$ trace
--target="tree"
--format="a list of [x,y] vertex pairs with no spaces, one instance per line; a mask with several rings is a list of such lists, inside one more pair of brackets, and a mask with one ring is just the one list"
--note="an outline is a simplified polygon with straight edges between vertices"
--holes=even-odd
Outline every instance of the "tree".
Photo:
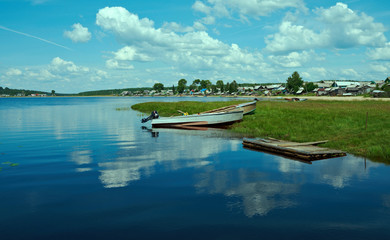
[[164,85],[161,83],[155,83],[153,87],[153,89],[157,91],[158,92],[160,92],[164,89]]
[[201,79],[200,84],[201,89],[206,89],[204,88],[209,89],[210,89],[212,84],[209,80],[202,80]]
[[318,88],[318,85],[317,85],[312,82],[308,82],[304,84],[304,88],[306,92],[306,93],[311,92],[316,88]]
[[231,83],[227,82],[224,89],[225,89],[226,92],[229,92],[230,88],[230,84]]
[[386,83],[387,84],[385,84],[381,87],[381,91],[382,90],[386,92],[390,92],[390,85]]
[[178,85],[177,89],[178,93],[182,94],[184,91],[186,87],[187,81],[185,79],[181,79],[178,81]]
[[197,91],[199,90],[199,86],[201,82],[200,79],[195,79],[191,85],[190,86],[191,89]]
[[234,79],[233,81],[229,86],[229,93],[233,93],[238,91],[238,85]]
[[298,91],[301,86],[303,85],[303,81],[299,74],[295,71],[289,78],[288,76],[286,88],[290,91],[288,92],[294,92],[294,93]]
[[55,90],[52,90],[51,92],[51,96],[55,96]]
[[213,93],[216,93],[217,91],[217,86],[213,84],[212,83],[211,89]]
[[177,93],[175,91],[175,86],[173,84],[172,89],[173,94]]
[[216,88],[219,88],[221,92],[224,92],[224,84],[222,80],[218,80],[216,83]]

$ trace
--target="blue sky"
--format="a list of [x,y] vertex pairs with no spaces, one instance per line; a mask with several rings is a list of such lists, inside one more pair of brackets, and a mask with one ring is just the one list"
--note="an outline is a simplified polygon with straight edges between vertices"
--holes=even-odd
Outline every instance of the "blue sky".
[[235,80],[240,83],[271,83],[284,82],[294,71],[298,71],[305,81],[315,81],[331,79],[372,80],[382,80],[390,76],[390,2],[385,0],[372,1],[362,0],[331,1],[327,0],[170,0],[163,1],[151,0],[136,1],[102,0],[87,1],[82,0],[0,0],[0,86],[4,87],[73,93],[91,90],[138,87],[150,87],[159,82],[167,86],[177,85],[178,80],[184,78],[190,83],[195,79],[207,79],[214,83],[218,80],[229,82]]

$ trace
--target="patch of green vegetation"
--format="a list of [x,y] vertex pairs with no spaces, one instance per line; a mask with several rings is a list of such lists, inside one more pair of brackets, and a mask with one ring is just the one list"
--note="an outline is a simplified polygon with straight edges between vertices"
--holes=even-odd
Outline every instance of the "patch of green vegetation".
[[294,102],[288,103],[276,102],[258,102],[256,111],[254,115],[244,117],[244,121],[235,125],[233,129],[235,131],[254,136],[265,136],[299,142],[303,142],[323,140],[328,140],[330,141],[322,146],[337,149],[339,149],[357,155],[366,157],[383,162],[390,163],[390,140],[388,136],[390,136],[390,104],[386,102],[374,102],[370,101],[354,102],[338,102],[308,101],[306,102]]
[[93,91],[81,92],[76,95],[81,96],[108,96],[119,95],[124,91],[129,91],[133,92],[138,91],[142,92],[145,90],[151,90],[153,89],[149,87],[145,87],[143,88],[132,88],[116,89],[98,90]]
[[149,115],[152,111],[157,110],[160,116],[164,116],[183,115],[177,111],[179,110],[191,114],[195,114],[201,112],[234,104],[242,103],[248,101],[244,101],[214,102],[207,102],[185,101],[179,102],[148,102],[136,104],[131,106],[132,109],[142,112]]
[[[341,101],[315,101],[293,102],[259,101],[257,104],[257,109],[254,114],[244,116],[243,122],[234,124],[231,130],[240,133],[244,136],[251,137],[270,137],[285,140],[300,142],[306,142],[324,140],[330,141],[322,146],[345,151],[352,154],[369,158],[373,160],[390,164],[390,103],[378,101],[353,101],[349,102]],[[184,111],[192,114],[237,103],[240,101],[232,101],[228,102],[208,102],[204,103],[196,102],[152,102],[133,105],[132,109],[147,113],[157,110],[161,116],[181,115],[176,110]]]
[[[1,163],[4,165],[8,165],[8,167],[15,167],[19,165],[19,163],[15,163],[8,161],[4,162]],[[3,169],[3,167],[0,167],[0,171],[4,170]]]

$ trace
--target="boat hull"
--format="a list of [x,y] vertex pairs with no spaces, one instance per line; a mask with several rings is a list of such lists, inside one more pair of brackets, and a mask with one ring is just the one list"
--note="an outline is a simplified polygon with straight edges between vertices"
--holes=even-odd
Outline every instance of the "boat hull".
[[157,119],[152,119],[152,127],[158,128],[159,127],[166,127],[185,128],[197,126],[201,126],[218,127],[226,126],[242,120],[243,116],[243,111],[236,111],[232,112],[210,113],[189,115],[185,116],[166,117],[162,117]]

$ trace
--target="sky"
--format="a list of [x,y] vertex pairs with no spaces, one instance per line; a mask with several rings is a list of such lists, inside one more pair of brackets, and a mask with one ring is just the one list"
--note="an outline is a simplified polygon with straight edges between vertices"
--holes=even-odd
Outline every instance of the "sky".
[[336,80],[356,80],[360,81],[383,80],[390,76],[390,0],[347,0],[341,1],[319,0],[145,0],[93,0],[0,0],[0,87],[48,91],[54,90],[58,93],[75,93],[92,90],[151,87],[156,83],[163,83],[166,87],[176,85],[183,77],[190,84],[195,79],[230,82],[234,80],[239,83],[283,83],[296,70],[305,81]]

